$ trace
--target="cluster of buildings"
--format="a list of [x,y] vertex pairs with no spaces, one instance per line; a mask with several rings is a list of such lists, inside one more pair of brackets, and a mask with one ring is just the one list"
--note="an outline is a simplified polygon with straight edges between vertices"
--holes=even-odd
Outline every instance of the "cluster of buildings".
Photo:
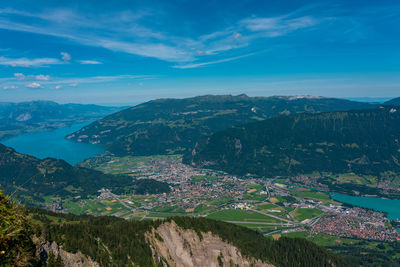
[[310,231],[311,235],[318,232],[341,237],[353,237],[366,239],[392,242],[400,239],[400,235],[394,228],[388,227],[384,223],[388,221],[382,213],[367,210],[359,208],[353,208],[344,210],[342,213],[323,217],[315,224],[311,227]]
[[242,196],[250,190],[246,185],[255,182],[251,179],[240,179],[234,176],[218,171],[203,169],[198,169],[182,164],[180,159],[175,157],[154,157],[153,159],[139,163],[132,171],[137,174],[137,179],[153,179],[171,184],[173,187],[170,193],[165,195],[157,195],[154,200],[146,204],[146,209],[150,210],[155,207],[168,205],[187,212],[192,212],[198,205],[214,205],[214,209],[224,205],[232,204],[229,200],[224,203],[220,201],[224,199],[234,199],[241,202]]

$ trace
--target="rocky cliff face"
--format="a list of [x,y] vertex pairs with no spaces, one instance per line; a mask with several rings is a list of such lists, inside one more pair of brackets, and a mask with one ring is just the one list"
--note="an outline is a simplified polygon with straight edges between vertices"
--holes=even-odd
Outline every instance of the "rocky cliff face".
[[150,243],[154,259],[158,263],[162,262],[166,266],[181,266],[187,267],[196,266],[201,267],[236,266],[273,267],[273,265],[255,259],[243,257],[238,249],[232,245],[222,240],[221,238],[210,233],[202,233],[201,237],[193,230],[185,230],[180,227],[173,221],[170,223],[165,223],[161,225],[146,236],[148,242]]
[[93,261],[90,257],[86,256],[80,252],[75,253],[71,253],[64,250],[55,242],[42,242],[39,247],[38,253],[42,261],[43,262],[47,262],[48,256],[52,251],[56,258],[59,254],[65,267],[101,267],[97,262]]

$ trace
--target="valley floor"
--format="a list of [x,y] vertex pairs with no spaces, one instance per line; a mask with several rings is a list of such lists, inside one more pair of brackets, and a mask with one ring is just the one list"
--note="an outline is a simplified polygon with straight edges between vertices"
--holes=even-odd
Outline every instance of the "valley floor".
[[55,211],[79,214],[110,215],[132,220],[156,219],[177,216],[198,216],[229,222],[255,230],[274,238],[282,236],[303,237],[321,245],[350,253],[350,248],[355,246],[361,249],[374,249],[385,253],[392,251],[393,256],[400,259],[400,255],[395,248],[399,243],[400,235],[385,214],[376,211],[347,206],[332,199],[328,193],[314,190],[293,184],[288,184],[288,179],[267,179],[263,177],[238,177],[214,170],[198,169],[182,164],[180,156],[125,157],[118,158],[110,156],[93,158],[81,163],[81,166],[92,168],[114,174],[127,174],[137,179],[153,179],[169,183],[172,190],[168,193],[149,195],[118,195],[105,188],[90,199],[61,199],[54,197],[47,197],[47,207]]

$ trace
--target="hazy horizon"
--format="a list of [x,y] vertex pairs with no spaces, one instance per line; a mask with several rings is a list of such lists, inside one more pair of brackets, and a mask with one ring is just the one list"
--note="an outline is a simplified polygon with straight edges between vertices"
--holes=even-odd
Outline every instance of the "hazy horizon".
[[[132,102],[126,101],[128,102],[116,102],[112,103],[102,102],[97,103],[85,102],[66,102],[56,101],[49,99],[37,99],[25,101],[0,101],[0,103],[19,103],[39,101],[50,101],[55,102],[59,104],[92,104],[104,106],[113,106],[117,107],[130,106],[136,106],[136,105],[160,98],[152,98],[154,99],[143,100],[145,101]],[[351,97],[347,98],[345,97],[337,99],[344,99],[354,101],[362,102],[383,103],[387,101],[398,97]],[[311,96],[309,95],[272,95],[268,96],[252,95],[247,96],[254,97],[271,97],[288,96],[286,97],[293,96]],[[186,98],[186,97],[170,97],[179,99]],[[317,96],[317,97],[332,98],[336,98],[334,97]],[[191,97],[201,96],[203,95],[195,95],[187,97]],[[230,95],[229,93],[225,95]],[[233,95],[236,96],[236,94]]]

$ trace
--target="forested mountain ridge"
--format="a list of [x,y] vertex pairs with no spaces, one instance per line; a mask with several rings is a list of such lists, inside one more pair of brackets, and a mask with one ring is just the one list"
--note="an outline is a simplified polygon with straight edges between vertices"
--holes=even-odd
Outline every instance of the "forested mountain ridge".
[[[261,267],[284,266],[349,266],[342,258],[311,242],[304,239],[282,237],[278,240],[265,237],[260,233],[249,229],[232,224],[203,218],[177,217],[164,220],[128,221],[112,217],[96,217],[84,215],[80,216],[69,214],[58,214],[43,210],[30,208],[25,212],[14,205],[9,205],[0,190],[0,215],[7,217],[5,224],[0,223],[0,230],[1,236],[0,251],[5,251],[0,256],[0,265],[9,264],[18,266],[22,259],[16,252],[23,252],[24,260],[35,266],[45,265],[53,267],[54,262],[58,262],[56,266],[75,266],[76,262],[74,255],[80,254],[92,261],[93,266],[233,266],[254,266]],[[20,235],[13,235],[12,229],[20,229],[23,224],[24,228]],[[40,257],[36,256],[33,244],[36,245],[36,251],[40,252]],[[16,217],[20,218],[21,223],[17,224]]]
[[363,103],[340,99],[316,97],[288,97],[284,96],[264,97],[249,97],[245,95],[232,96],[228,95],[208,95],[182,99],[161,99],[150,101],[116,113],[93,123],[66,137],[81,142],[104,144],[108,151],[117,155],[138,155],[171,154],[182,153],[192,148],[197,140],[202,137],[211,135],[215,132],[235,126],[258,121],[281,114],[291,114],[301,112],[309,113],[342,110],[375,108],[377,104]]
[[51,158],[47,158],[42,160],[31,156],[18,153],[13,149],[0,144],[0,186],[5,192],[10,193],[17,191],[16,196],[26,203],[43,203],[46,196],[75,197],[86,197],[87,195],[96,194],[99,189],[106,188],[121,193],[125,191],[138,191],[139,193],[158,192],[168,192],[169,188],[168,184],[151,180],[146,180],[133,181],[133,177],[122,175],[115,175],[105,174],[99,171],[85,168],[72,166],[64,161]]
[[386,105],[399,106],[400,106],[400,97],[396,98],[395,98],[385,102],[384,104]]
[[229,172],[243,175],[248,173],[269,176],[284,176],[317,172],[346,173],[350,172],[378,176],[387,171],[400,172],[400,111],[393,107],[386,106],[378,109],[357,111],[331,112],[316,114],[298,114],[290,116],[279,116],[262,121],[232,128],[215,134],[198,142],[193,150],[185,155],[184,162],[200,167],[220,169]]
[[114,112],[121,110],[121,107],[109,107],[96,105],[74,104],[60,104],[50,101],[32,101],[30,102],[11,103],[9,102],[0,102],[0,121],[2,122],[0,126],[0,139],[14,136],[25,132],[52,129],[76,123],[100,119]]

